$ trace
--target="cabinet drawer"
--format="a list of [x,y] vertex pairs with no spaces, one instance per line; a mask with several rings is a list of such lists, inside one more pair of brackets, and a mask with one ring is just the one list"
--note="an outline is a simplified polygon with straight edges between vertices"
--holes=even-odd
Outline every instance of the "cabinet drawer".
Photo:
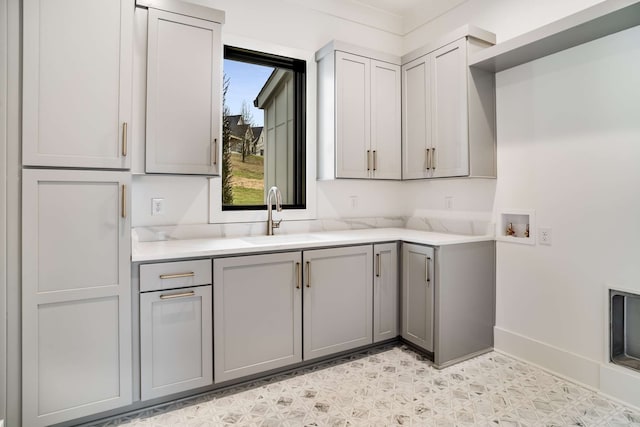
[[205,259],[201,260],[186,261],[150,264],[140,265],[140,291],[142,292],[204,285],[212,283],[212,264],[210,259]]

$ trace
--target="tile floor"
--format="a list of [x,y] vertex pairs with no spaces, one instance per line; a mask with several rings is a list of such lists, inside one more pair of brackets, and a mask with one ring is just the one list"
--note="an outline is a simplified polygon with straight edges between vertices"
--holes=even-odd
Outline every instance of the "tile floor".
[[119,426],[189,426],[389,426],[393,425],[438,426],[640,426],[640,414],[589,390],[549,374],[538,368],[495,352],[489,353],[442,370],[435,369],[423,357],[404,346],[392,346],[384,349],[372,350],[314,367],[224,391],[214,392],[183,402],[170,404],[162,409],[151,409],[104,423],[102,427]]

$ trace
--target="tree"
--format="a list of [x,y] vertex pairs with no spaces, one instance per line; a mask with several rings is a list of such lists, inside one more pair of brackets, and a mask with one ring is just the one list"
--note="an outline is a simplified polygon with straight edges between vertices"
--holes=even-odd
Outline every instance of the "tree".
[[223,128],[222,137],[223,141],[222,148],[222,200],[222,205],[229,205],[233,204],[233,196],[231,179],[232,177],[232,170],[230,144],[230,135],[231,137],[229,118],[230,112],[226,100],[226,95],[228,91],[230,83],[230,80],[225,74],[223,82]]
[[246,100],[243,100],[241,112],[242,117],[245,125],[247,125],[247,130],[243,136],[242,145],[242,162],[246,162],[246,157],[250,152],[251,145],[253,141],[249,135],[249,131],[253,125],[253,118],[250,106],[249,105]]

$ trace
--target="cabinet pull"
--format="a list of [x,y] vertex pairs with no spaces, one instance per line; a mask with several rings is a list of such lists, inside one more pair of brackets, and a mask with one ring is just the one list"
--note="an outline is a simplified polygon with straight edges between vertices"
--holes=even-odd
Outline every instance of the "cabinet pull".
[[123,122],[122,133],[122,156],[125,157],[127,156],[128,146],[127,138],[128,136],[128,126],[127,122]]
[[436,157],[435,153],[436,149],[435,147],[433,148],[432,149],[431,162],[431,166],[434,171],[436,168]]
[[380,277],[381,272],[380,253],[376,254],[376,277]]
[[301,277],[300,270],[300,262],[296,262],[296,289],[300,289],[301,286],[300,281]]
[[375,172],[377,168],[377,155],[376,150],[373,150],[373,171]]
[[307,268],[307,282],[306,287],[309,288],[311,287],[310,278],[310,261],[308,261],[306,262]]
[[425,280],[428,288],[429,284],[430,286],[430,281],[429,266],[431,259],[430,257],[427,257],[425,261]]
[[218,154],[217,153],[217,138],[214,138],[211,145],[212,145],[211,150],[212,150],[211,155],[211,159],[212,165],[217,165]]
[[371,167],[370,169],[370,150],[367,150],[367,171],[370,171]]
[[165,274],[159,275],[160,280],[161,279],[173,279],[178,278],[191,277],[195,276],[195,272],[185,272],[187,273],[169,274]]
[[122,218],[126,218],[127,216],[126,196],[126,185],[124,184],[122,185],[122,189],[121,198],[122,196],[121,205],[121,214]]
[[170,299],[186,297],[194,296],[195,295],[195,291],[187,291],[189,292],[184,292],[173,294],[162,294],[160,295],[160,299]]
[[425,150],[425,168],[426,170],[430,170],[430,149],[428,148],[426,149]]

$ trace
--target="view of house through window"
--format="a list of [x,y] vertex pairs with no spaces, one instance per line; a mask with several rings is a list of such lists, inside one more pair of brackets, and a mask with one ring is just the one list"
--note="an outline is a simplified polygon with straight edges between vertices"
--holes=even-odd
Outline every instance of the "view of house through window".
[[277,186],[281,191],[283,203],[286,207],[304,207],[304,102],[304,62],[225,46],[224,73],[222,204],[224,209],[258,209],[266,206],[266,196],[270,187]]

